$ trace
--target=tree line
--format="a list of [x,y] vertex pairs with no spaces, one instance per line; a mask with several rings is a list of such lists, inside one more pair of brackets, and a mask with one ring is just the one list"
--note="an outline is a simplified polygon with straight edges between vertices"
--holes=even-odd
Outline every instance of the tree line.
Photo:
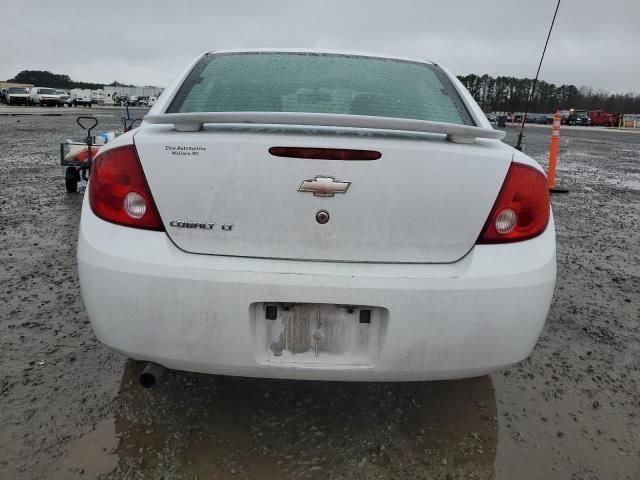
[[[529,111],[533,113],[550,113],[560,110],[578,109],[593,110],[601,109],[614,113],[640,113],[640,95],[631,93],[611,94],[603,90],[595,90],[589,87],[579,87],[564,84],[559,86],[541,80],[537,83]],[[533,79],[503,76],[493,77],[486,74],[481,76],[470,74],[458,77],[485,112],[521,112],[526,109],[527,99],[533,83]],[[100,89],[105,84],[78,81],[74,81],[67,75],[37,70],[23,70],[8,82],[24,83],[63,89],[79,88]],[[132,86],[113,81],[109,86]]]
[[[72,80],[69,75],[57,74],[48,71],[32,70],[23,70],[13,78],[6,81],[10,82],[32,84],[35,86],[39,86],[63,89],[81,88],[84,89],[101,89],[105,84],[77,81]],[[115,81],[107,86],[133,86],[131,85],[126,85]]]
[[[551,113],[557,110],[568,110],[572,108],[588,110],[603,110],[613,113],[640,113],[640,95],[631,93],[617,94],[611,94],[603,90],[595,90],[589,87],[579,87],[564,84],[559,86],[539,80],[533,94],[529,111],[533,113]],[[463,83],[485,112],[520,112],[525,111],[528,97],[533,83],[533,79],[503,76],[493,77],[486,74],[481,76],[471,74],[457,77]]]

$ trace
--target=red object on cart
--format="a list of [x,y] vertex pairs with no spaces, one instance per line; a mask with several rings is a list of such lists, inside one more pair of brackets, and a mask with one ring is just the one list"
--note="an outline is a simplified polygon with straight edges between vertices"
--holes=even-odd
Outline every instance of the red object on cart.
[[[71,145],[68,152],[65,154],[64,159],[67,161],[78,161],[85,162],[89,157],[89,147],[86,145]],[[99,146],[91,146],[91,157],[94,158],[97,154]]]

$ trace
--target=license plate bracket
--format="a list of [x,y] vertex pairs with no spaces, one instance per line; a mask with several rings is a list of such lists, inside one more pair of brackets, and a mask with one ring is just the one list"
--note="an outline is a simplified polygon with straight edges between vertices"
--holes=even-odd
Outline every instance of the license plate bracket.
[[293,365],[334,365],[373,366],[377,359],[386,325],[387,312],[384,308],[368,306],[298,303],[260,303],[254,305],[255,319],[255,350],[257,361],[265,363],[279,363]]

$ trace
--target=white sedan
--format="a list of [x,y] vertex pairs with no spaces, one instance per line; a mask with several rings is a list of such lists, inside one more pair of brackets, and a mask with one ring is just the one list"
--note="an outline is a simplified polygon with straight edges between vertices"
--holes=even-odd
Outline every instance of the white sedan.
[[384,381],[448,379],[481,375],[521,361],[531,353],[546,320],[556,276],[555,233],[546,177],[537,162],[500,141],[505,133],[493,129],[471,96],[452,74],[434,62],[365,54],[290,50],[237,50],[205,53],[188,66],[158,99],[140,127],[103,146],[94,162],[82,211],[78,247],[78,262],[82,294],[95,333],[102,342],[127,356],[176,369],[217,374],[298,379]]

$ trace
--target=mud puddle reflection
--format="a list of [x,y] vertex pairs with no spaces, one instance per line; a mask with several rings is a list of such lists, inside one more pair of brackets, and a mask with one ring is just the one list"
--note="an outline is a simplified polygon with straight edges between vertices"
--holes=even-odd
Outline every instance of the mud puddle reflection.
[[118,466],[118,457],[116,453],[119,438],[116,432],[116,426],[113,419],[106,419],[96,425],[94,429],[68,444],[63,459],[64,468],[57,472],[53,478],[67,479],[72,478],[97,478],[101,475],[112,471]]
[[[142,365],[130,361],[125,368],[116,408],[115,430],[111,436],[119,442],[115,452],[119,462],[103,478],[217,478],[408,478],[412,477],[493,479],[497,440],[496,401],[490,377],[456,381],[413,383],[338,383],[265,380],[213,376],[167,371],[155,389],[145,390],[136,383]],[[109,450],[103,448],[103,457],[113,460]],[[96,442],[85,436],[81,441]]]

